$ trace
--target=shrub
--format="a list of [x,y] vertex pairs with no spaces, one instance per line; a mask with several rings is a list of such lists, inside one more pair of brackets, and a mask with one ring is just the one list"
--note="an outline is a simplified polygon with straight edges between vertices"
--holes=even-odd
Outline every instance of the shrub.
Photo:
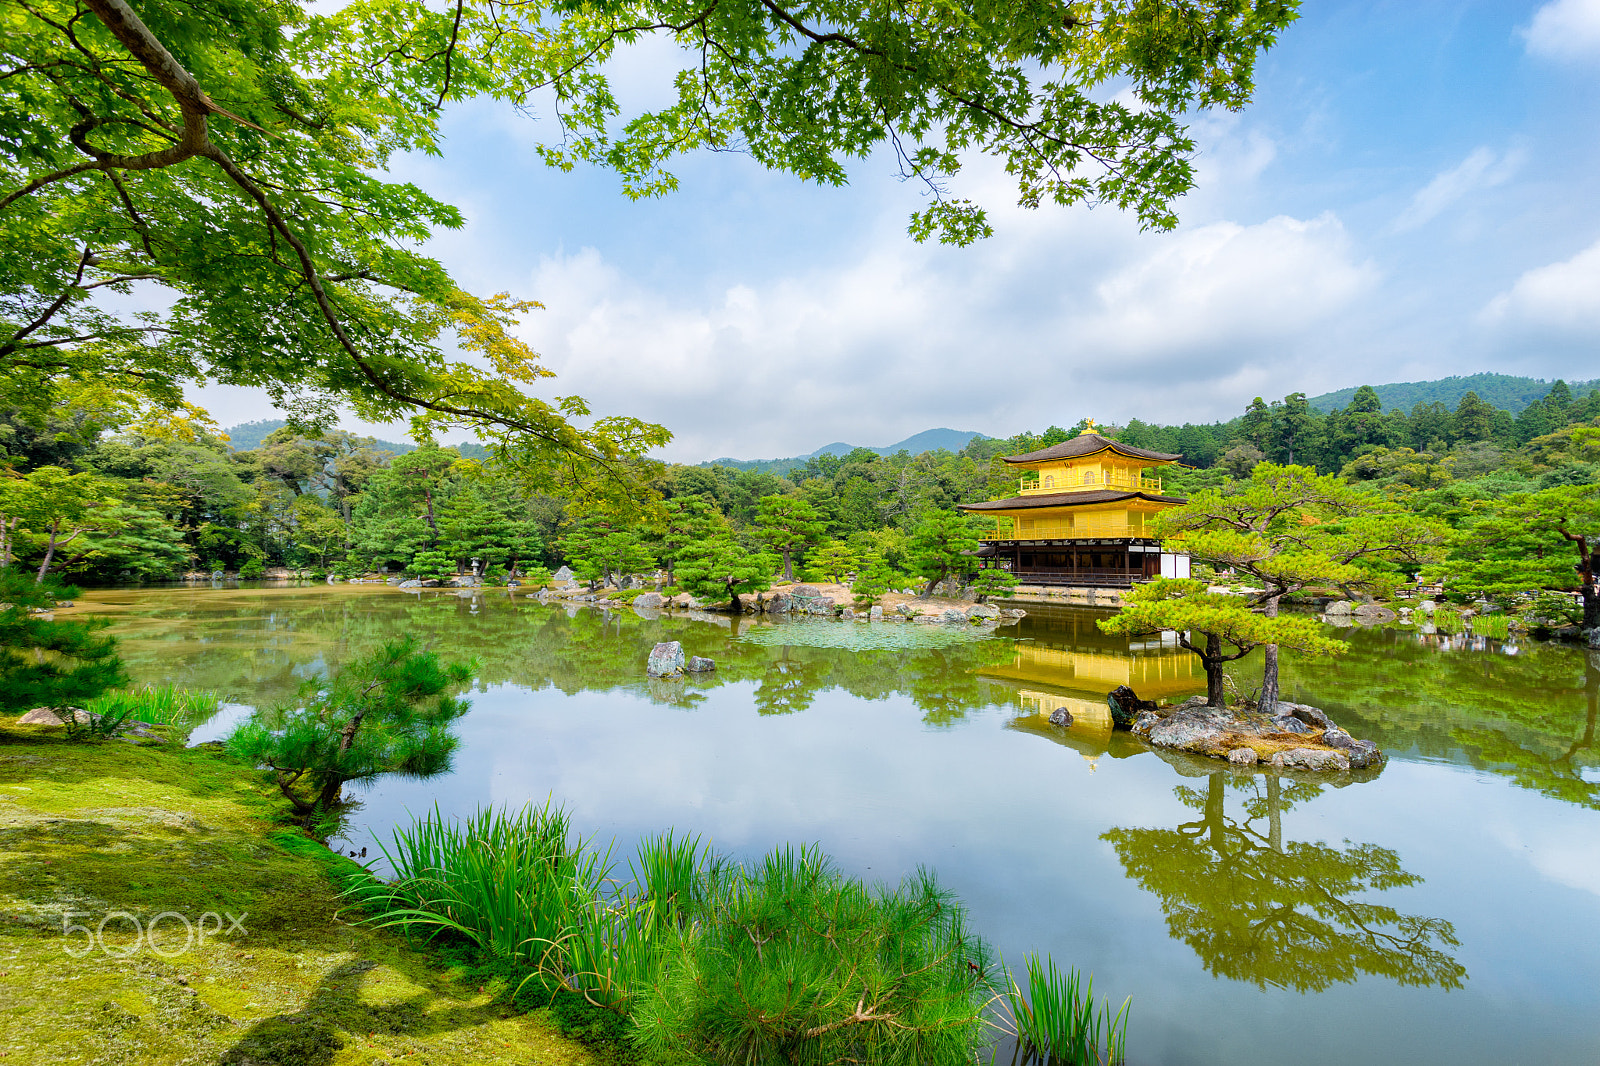
[[129,678],[117,653],[115,640],[100,633],[110,622],[97,618],[55,619],[49,612],[59,599],[77,595],[77,590],[48,581],[41,583],[16,570],[0,570],[0,712],[19,714],[36,707],[62,708],[80,706],[108,689],[127,683]]
[[258,558],[250,558],[241,565],[238,572],[241,579],[259,579],[263,577],[265,572],[265,566],[262,560]]
[[280,790],[302,816],[326,812],[340,804],[343,784],[393,772],[422,778],[447,770],[458,741],[449,727],[470,705],[447,692],[470,681],[470,665],[441,663],[433,653],[422,651],[412,637],[387,643],[375,653],[344,668],[334,679],[314,678],[306,683],[297,702],[257,713],[228,737],[227,745],[234,754],[273,772]]

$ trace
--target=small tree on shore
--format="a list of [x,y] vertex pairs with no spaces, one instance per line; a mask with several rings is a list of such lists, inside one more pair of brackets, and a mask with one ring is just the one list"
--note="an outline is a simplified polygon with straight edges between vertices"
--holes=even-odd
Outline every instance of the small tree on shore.
[[[1176,631],[1180,645],[1200,658],[1207,677],[1207,702],[1210,707],[1225,708],[1225,666],[1265,644],[1283,647],[1313,655],[1339,654],[1348,650],[1348,644],[1322,636],[1316,620],[1301,616],[1268,617],[1252,610],[1244,598],[1224,593],[1210,593],[1203,581],[1162,578],[1136,586],[1123,600],[1119,614],[1095,623],[1103,632],[1127,636],[1145,636],[1167,631]],[[1258,708],[1269,714],[1272,710],[1258,703]]]
[[711,601],[729,598],[731,610],[737,613],[742,610],[740,595],[770,589],[777,560],[765,553],[751,552],[738,542],[730,532],[686,545],[678,558],[677,577],[678,585],[702,600]]
[[380,650],[343,668],[335,677],[309,680],[294,703],[257,713],[228,737],[227,746],[237,756],[274,772],[277,786],[299,814],[310,819],[340,807],[344,785],[389,773],[425,778],[448,770],[458,742],[450,727],[471,705],[450,693],[471,681],[470,664],[445,664],[410,637],[386,643]]
[[929,511],[920,519],[912,534],[909,547],[910,560],[917,573],[928,580],[920,596],[923,600],[931,597],[937,585],[955,573],[962,572],[973,565],[972,557],[978,548],[978,540],[963,516],[954,511]]
[[825,542],[807,556],[808,568],[834,583],[841,583],[847,575],[861,567],[868,557],[882,558],[874,553],[865,556],[845,541],[835,539]]
[[874,554],[860,561],[859,569],[851,586],[853,600],[856,605],[870,607],[890,589],[895,577],[894,571],[881,556]]
[[1008,571],[1000,568],[984,568],[977,571],[972,583],[979,603],[988,602],[989,597],[1010,598],[1014,596],[1016,586],[1020,583],[1020,579]]
[[653,550],[665,568],[668,586],[676,585],[676,562],[688,546],[727,528],[727,522],[714,505],[701,496],[683,496],[664,501],[662,515],[650,531],[647,548]]

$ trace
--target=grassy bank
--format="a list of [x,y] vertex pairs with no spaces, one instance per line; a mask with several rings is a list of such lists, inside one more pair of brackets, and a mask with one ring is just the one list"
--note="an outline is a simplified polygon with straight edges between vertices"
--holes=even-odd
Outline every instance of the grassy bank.
[[[603,1064],[595,1052],[560,1036],[546,1013],[523,1014],[509,1006],[506,988],[371,926],[359,926],[341,907],[337,884],[354,866],[285,826],[281,805],[259,776],[209,749],[64,742],[61,728],[0,724],[0,1017],[0,1051],[5,1063],[271,1063],[275,1066],[368,1066],[384,1062],[548,1064]],[[145,927],[159,915],[154,935],[137,939],[131,922],[124,912]],[[63,935],[63,915],[89,931]]]

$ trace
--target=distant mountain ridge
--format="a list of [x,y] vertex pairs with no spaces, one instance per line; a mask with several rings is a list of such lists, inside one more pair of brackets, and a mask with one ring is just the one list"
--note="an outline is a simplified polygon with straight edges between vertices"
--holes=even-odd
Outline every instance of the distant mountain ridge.
[[[1395,383],[1373,386],[1386,410],[1398,408],[1409,410],[1414,404],[1440,402],[1453,409],[1468,392],[1475,392],[1480,399],[1515,414],[1540,399],[1548,392],[1555,381],[1493,373],[1479,373],[1466,376],[1453,376],[1430,381]],[[1309,398],[1310,407],[1325,413],[1348,406],[1358,387],[1352,387]],[[1600,387],[1600,379],[1586,381],[1568,381],[1574,396],[1582,396],[1591,389]]]
[[[265,419],[240,424],[222,431],[229,437],[230,447],[236,451],[250,451],[259,448],[265,437],[286,425],[286,421],[281,419]],[[463,442],[445,447],[455,447],[465,457],[482,459],[488,456],[488,448],[474,442]],[[408,442],[396,442],[376,439],[376,446],[398,456],[416,450],[416,444]]]
[[983,434],[971,431],[959,431],[946,428],[938,428],[923,431],[894,444],[880,447],[854,445],[842,442],[830,443],[806,455],[781,459],[759,460],[742,460],[724,457],[697,464],[702,467],[722,466],[747,471],[779,473],[793,466],[803,465],[807,460],[825,455],[846,456],[859,447],[880,455],[889,456],[904,450],[914,454],[941,449],[957,452],[974,438],[989,439]]

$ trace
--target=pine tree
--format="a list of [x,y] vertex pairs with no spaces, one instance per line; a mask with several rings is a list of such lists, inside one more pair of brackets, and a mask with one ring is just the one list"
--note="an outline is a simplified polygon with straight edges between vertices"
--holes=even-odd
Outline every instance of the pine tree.
[[910,559],[918,574],[928,580],[920,598],[925,599],[931,597],[937,585],[955,573],[963,572],[973,565],[973,556],[978,547],[978,540],[963,516],[953,511],[930,511],[923,516],[912,533],[909,550]]
[[59,599],[76,596],[79,590],[47,580],[42,583],[23,573],[8,568],[0,571],[0,678],[0,712],[18,714],[39,706],[57,709],[80,706],[107,690],[130,682],[113,638],[99,634],[110,622],[102,618],[55,619],[48,613]]
[[449,728],[471,705],[450,693],[471,681],[470,664],[445,664],[410,637],[385,644],[380,650],[343,668],[333,677],[308,680],[296,702],[257,713],[226,739],[229,750],[252,764],[273,771],[279,789],[302,817],[325,815],[341,805],[343,785],[392,773],[423,778],[447,771],[459,741]]

